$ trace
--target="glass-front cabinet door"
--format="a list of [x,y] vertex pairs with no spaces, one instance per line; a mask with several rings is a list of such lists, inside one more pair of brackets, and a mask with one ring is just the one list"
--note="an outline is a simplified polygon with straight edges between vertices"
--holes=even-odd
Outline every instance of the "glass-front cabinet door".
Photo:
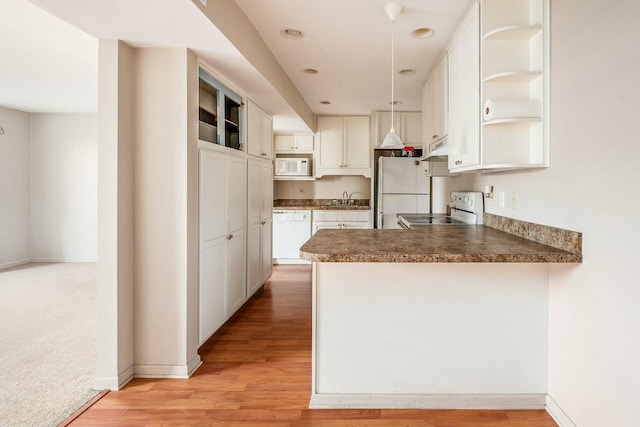
[[242,149],[240,136],[240,119],[241,117],[240,110],[242,103],[233,99],[227,95],[224,96],[225,112],[225,132],[224,145],[231,148],[239,150]]
[[239,150],[244,150],[242,130],[242,115],[241,110],[243,106],[242,98],[210,75],[204,69],[199,68],[199,139],[208,142]]

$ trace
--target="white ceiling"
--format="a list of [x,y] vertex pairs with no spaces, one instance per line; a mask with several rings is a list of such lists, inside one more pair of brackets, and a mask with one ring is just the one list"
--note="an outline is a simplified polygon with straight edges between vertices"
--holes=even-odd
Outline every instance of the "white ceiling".
[[[384,6],[392,0],[324,0],[320,1],[278,0],[261,1],[251,0],[235,0],[253,24],[314,112],[320,114],[367,114],[374,110],[390,110],[391,92],[391,23],[384,11]],[[421,110],[421,89],[432,66],[445,47],[472,0],[398,0],[404,9],[395,22],[395,70],[414,69],[418,72],[411,76],[395,75],[395,98],[403,103],[396,108],[402,110]],[[415,39],[410,34],[413,30],[424,27],[432,28],[436,33],[429,39]],[[295,28],[305,33],[305,38],[294,40],[284,38],[279,32],[285,28]],[[301,72],[306,68],[313,68],[319,71],[315,76]],[[323,99],[332,102],[329,106],[319,104]]]
[[[0,28],[0,105],[28,111],[95,111],[97,106],[97,39],[120,39],[134,46],[166,46],[189,47],[214,68],[219,75],[238,90],[267,108],[275,117],[274,124],[278,132],[303,131],[306,127],[267,80],[243,57],[233,45],[190,0],[28,0],[0,0],[0,8],[3,24]],[[374,110],[388,110],[390,98],[390,46],[391,24],[382,9],[388,0],[332,0],[312,1],[290,0],[236,0],[315,114],[367,114]],[[472,0],[399,0],[405,10],[396,20],[396,69],[413,68],[418,72],[412,76],[396,76],[396,100],[402,101],[399,110],[419,110],[421,90],[428,72],[443,49]],[[282,28],[298,28],[307,34],[302,40],[286,40],[279,34]],[[435,29],[434,37],[422,40],[411,38],[409,32],[421,26]],[[300,71],[305,68],[318,68],[318,75],[307,75]],[[328,107],[318,103],[322,100],[332,101]],[[53,17],[31,3],[60,18]]]

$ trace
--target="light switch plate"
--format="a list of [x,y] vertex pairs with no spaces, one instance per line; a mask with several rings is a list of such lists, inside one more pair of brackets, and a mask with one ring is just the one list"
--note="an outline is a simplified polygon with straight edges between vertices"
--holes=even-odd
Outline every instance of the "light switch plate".
[[500,192],[499,195],[499,206],[500,208],[504,208],[505,206],[505,194],[504,192]]

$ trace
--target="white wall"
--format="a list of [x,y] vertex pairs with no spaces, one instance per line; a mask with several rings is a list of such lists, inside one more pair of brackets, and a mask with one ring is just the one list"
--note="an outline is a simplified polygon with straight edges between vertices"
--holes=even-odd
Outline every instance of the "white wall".
[[[640,31],[640,3],[636,0],[594,1],[564,0],[551,2],[551,91],[550,168],[542,171],[476,175],[476,191],[487,185],[493,185],[496,192],[494,203],[487,206],[488,212],[583,232],[584,263],[578,266],[555,266],[551,268],[549,306],[549,394],[575,424],[584,427],[640,425],[640,331],[640,271],[638,267],[640,232],[636,218],[640,208],[639,176],[640,152],[639,102],[640,98]],[[507,192],[507,207],[501,210],[495,203],[499,191]],[[519,199],[517,210],[510,209],[511,191],[518,191]],[[619,215],[623,208],[632,214]]]
[[275,181],[274,199],[340,199],[345,190],[350,194],[355,192],[352,199],[371,199],[370,195],[371,191],[371,179],[360,176],[325,176],[320,179],[313,181]]
[[0,134],[0,269],[25,262],[30,258],[30,157],[31,153],[30,142],[30,114],[12,109],[0,107],[0,126],[4,130],[4,134]]
[[135,48],[134,63],[136,88],[134,173],[135,203],[134,219],[135,229],[134,275],[135,289],[134,305],[135,357],[135,376],[186,377],[199,365],[197,323],[197,143],[197,57],[187,49],[173,48]]
[[97,254],[97,113],[56,113],[54,114],[31,114],[31,259],[43,261],[96,261]]

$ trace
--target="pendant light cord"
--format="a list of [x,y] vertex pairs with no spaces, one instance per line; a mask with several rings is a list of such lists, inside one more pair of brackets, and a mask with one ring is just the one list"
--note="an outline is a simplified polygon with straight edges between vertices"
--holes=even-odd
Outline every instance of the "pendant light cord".
[[395,134],[394,123],[394,106],[395,102],[394,97],[394,35],[395,19],[392,19],[392,26],[391,49],[391,129]]

